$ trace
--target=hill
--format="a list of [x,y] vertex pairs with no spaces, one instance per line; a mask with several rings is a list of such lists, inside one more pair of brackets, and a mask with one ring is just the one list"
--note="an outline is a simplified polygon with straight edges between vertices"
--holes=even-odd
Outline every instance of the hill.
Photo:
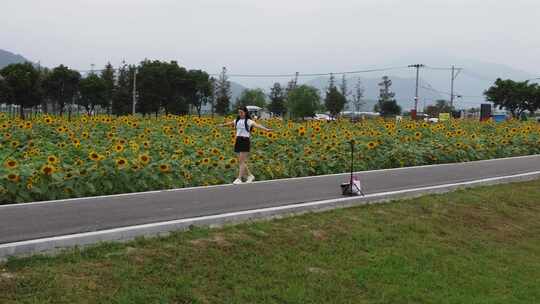
[[10,64],[21,63],[30,61],[23,57],[24,56],[19,55],[0,49],[0,69]]

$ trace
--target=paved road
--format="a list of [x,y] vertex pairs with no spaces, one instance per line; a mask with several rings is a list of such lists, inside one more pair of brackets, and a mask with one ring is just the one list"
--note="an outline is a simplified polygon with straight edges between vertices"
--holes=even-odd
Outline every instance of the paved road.
[[[228,185],[116,196],[23,205],[0,206],[0,244],[77,233],[86,232],[207,215],[316,201],[341,197],[339,184],[347,180],[348,174],[272,181],[240,185]],[[375,193],[468,181],[486,178],[540,171],[540,155],[535,156],[445,165],[362,172],[357,173],[361,179],[366,193]]]

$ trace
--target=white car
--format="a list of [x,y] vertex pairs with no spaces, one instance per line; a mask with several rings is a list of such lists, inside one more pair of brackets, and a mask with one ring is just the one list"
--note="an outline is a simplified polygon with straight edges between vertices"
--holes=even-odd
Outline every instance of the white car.
[[321,120],[328,121],[335,120],[335,118],[333,118],[326,114],[315,114],[313,119],[316,120]]

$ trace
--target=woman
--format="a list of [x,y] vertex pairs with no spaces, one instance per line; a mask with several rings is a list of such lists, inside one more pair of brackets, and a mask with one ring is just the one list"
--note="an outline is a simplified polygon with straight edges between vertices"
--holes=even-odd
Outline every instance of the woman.
[[255,178],[248,169],[247,165],[250,149],[250,133],[253,127],[268,131],[272,131],[272,130],[254,122],[250,116],[247,107],[243,106],[238,111],[238,115],[235,121],[233,121],[219,125],[220,126],[235,126],[236,130],[236,136],[234,150],[238,155],[239,165],[239,173],[238,178],[234,180],[233,184],[239,184],[243,183],[242,178],[246,176],[246,182],[249,183],[253,182]]

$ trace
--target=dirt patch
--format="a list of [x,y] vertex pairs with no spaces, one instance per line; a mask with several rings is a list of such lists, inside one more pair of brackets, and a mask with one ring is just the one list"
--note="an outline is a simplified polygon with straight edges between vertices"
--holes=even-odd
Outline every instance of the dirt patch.
[[312,230],[311,232],[315,239],[323,241],[328,239],[327,233],[325,231],[319,230]]
[[220,234],[216,234],[210,238],[198,239],[189,241],[192,245],[196,246],[201,247],[207,246],[211,244],[215,244],[219,246],[220,247],[228,247],[232,246],[232,243],[227,240],[224,236]]
[[326,274],[327,272],[327,271],[321,268],[315,267],[310,267],[307,269],[310,273],[321,274]]
[[16,278],[17,276],[15,274],[7,272],[0,272],[0,279],[11,280]]

